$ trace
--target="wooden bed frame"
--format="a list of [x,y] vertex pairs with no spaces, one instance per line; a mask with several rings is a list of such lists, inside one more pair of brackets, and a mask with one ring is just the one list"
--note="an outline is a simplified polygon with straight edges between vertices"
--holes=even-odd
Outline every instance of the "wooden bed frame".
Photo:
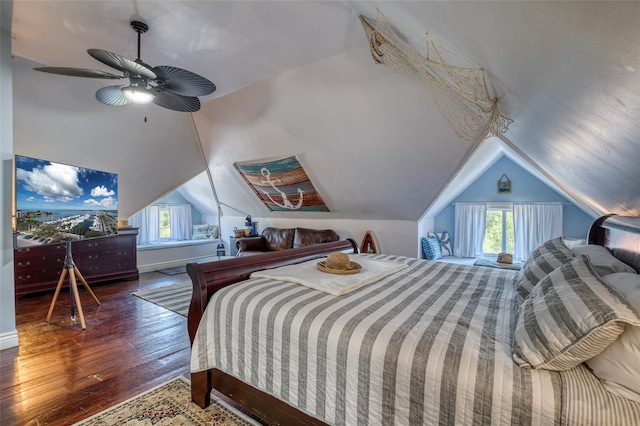
[[[325,256],[334,251],[358,252],[357,243],[351,239],[301,248],[200,264],[191,263],[187,265],[187,271],[193,282],[193,294],[188,316],[188,326],[189,334],[192,344],[199,324],[209,300],[216,291],[231,284],[248,279],[252,272],[301,262]],[[321,421],[294,408],[282,401],[216,369],[191,374],[191,388],[192,400],[203,408],[209,405],[211,389],[215,389],[230,398],[246,410],[268,424],[279,425],[325,425]],[[588,234],[589,244],[602,245],[610,249],[616,257],[633,267],[640,273],[640,217],[626,217],[611,215],[599,217],[592,225]]]
[[631,266],[640,274],[640,217],[619,216],[611,214],[598,218],[591,226],[588,236],[588,240],[589,244],[601,245],[608,248],[616,258]]
[[[209,300],[216,291],[229,285],[248,279],[252,272],[306,261],[327,256],[329,253],[340,251],[351,253],[358,253],[358,245],[352,238],[334,242],[319,244],[305,247],[198,264],[192,263],[187,264],[186,269],[192,281],[193,292],[188,314],[188,331],[192,344],[202,316]],[[262,420],[270,424],[292,425],[290,424],[323,425],[321,421],[297,410],[277,398],[258,390],[219,370],[212,370],[191,374],[191,388],[192,400],[203,408],[210,404],[210,393],[213,388],[225,395]]]

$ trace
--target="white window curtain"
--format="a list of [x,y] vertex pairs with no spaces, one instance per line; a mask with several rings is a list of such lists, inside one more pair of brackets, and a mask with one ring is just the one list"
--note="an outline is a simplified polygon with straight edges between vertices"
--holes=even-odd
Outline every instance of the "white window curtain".
[[455,205],[455,224],[454,229],[455,233],[454,242],[454,255],[460,257],[479,257],[483,256],[483,243],[485,234],[486,222],[486,204],[459,203]]
[[533,250],[546,241],[555,237],[562,235],[563,219],[563,207],[562,203],[535,203],[531,204],[519,203],[515,203],[513,210],[515,247],[514,259],[520,261],[525,261]]
[[191,205],[169,205],[170,225],[170,240],[182,240],[191,239],[192,225]]
[[150,206],[135,214],[128,219],[130,225],[138,228],[137,244],[140,245],[158,242],[159,238],[159,210],[158,206]]

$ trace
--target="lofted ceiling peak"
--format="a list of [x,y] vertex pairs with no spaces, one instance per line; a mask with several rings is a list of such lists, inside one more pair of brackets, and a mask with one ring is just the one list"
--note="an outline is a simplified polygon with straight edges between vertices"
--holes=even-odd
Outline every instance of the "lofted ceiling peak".
[[[492,146],[527,166],[590,213],[640,214],[640,195],[633,183],[639,181],[640,87],[640,2],[543,2],[285,1],[155,1],[23,1],[15,1],[13,20],[15,151],[117,172],[130,194],[121,200],[123,212],[133,212],[203,172],[202,149],[221,201],[251,214],[286,218],[309,217],[416,221],[438,206],[469,170],[486,168],[492,157],[481,153]],[[514,120],[501,140],[478,145],[461,140],[450,128],[426,86],[393,73],[373,61],[358,16],[375,17],[378,7],[411,47],[423,51],[426,32],[461,60],[461,65],[476,64],[485,70],[504,113]],[[69,66],[102,69],[85,51],[94,47],[136,58],[136,37],[128,27],[132,14],[142,15],[151,27],[145,35],[144,61],[186,68],[214,82],[219,90],[202,98],[202,109],[190,115],[161,112],[155,105],[124,110],[102,105],[93,98],[101,82],[36,73],[33,66]],[[232,163],[295,154],[332,212],[328,213],[268,212],[235,170]]]

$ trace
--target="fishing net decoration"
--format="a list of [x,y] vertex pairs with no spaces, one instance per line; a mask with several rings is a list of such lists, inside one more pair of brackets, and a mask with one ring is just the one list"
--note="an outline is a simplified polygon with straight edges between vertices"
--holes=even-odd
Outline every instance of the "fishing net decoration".
[[491,136],[495,136],[505,133],[512,120],[501,113],[497,99],[490,96],[486,82],[484,70],[480,68],[461,67],[447,63],[442,56],[431,38],[427,35],[427,57],[422,56],[401,39],[378,9],[376,24],[371,23],[366,17],[360,16],[374,61],[405,77],[419,81],[428,87],[439,109],[453,130],[461,139],[472,142],[479,142]]

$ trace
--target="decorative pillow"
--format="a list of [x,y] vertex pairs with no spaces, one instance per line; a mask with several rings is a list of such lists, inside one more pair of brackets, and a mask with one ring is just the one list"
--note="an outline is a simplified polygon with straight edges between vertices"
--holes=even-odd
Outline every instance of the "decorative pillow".
[[197,239],[218,238],[218,226],[214,225],[204,224],[199,224],[197,225],[192,225],[192,239]]
[[428,232],[427,237],[434,237],[439,241],[442,256],[451,256],[453,255],[450,243],[450,237],[448,231],[444,231],[439,233]]
[[636,273],[635,269],[625,263],[614,257],[612,253],[605,247],[598,245],[579,245],[571,248],[572,253],[576,256],[583,255],[587,255],[599,276],[603,277],[610,274],[621,272]]
[[440,249],[440,244],[437,238],[433,237],[422,237],[421,240],[423,252],[426,259],[431,260],[436,260],[442,258],[441,247]]
[[568,262],[575,257],[569,248],[564,245],[562,237],[556,237],[544,243],[534,250],[530,255],[523,266],[517,286],[517,302],[520,306],[527,296],[538,282],[549,273]]
[[600,353],[618,338],[624,330],[626,324],[640,326],[640,316],[620,292],[608,284],[597,275],[587,256],[580,256],[545,276],[533,289],[521,307],[518,315],[513,346],[513,358],[518,365],[525,368],[544,369],[562,371],[570,369]]
[[563,241],[566,246],[571,249],[572,248],[579,245],[586,245],[588,240],[584,239],[578,239],[570,237],[563,237]]
[[[626,325],[623,333],[609,346],[602,352],[586,362],[605,389],[615,394],[640,402],[640,326]],[[615,273],[602,277],[605,281],[622,293],[633,307],[640,312],[640,275],[633,273]]]

